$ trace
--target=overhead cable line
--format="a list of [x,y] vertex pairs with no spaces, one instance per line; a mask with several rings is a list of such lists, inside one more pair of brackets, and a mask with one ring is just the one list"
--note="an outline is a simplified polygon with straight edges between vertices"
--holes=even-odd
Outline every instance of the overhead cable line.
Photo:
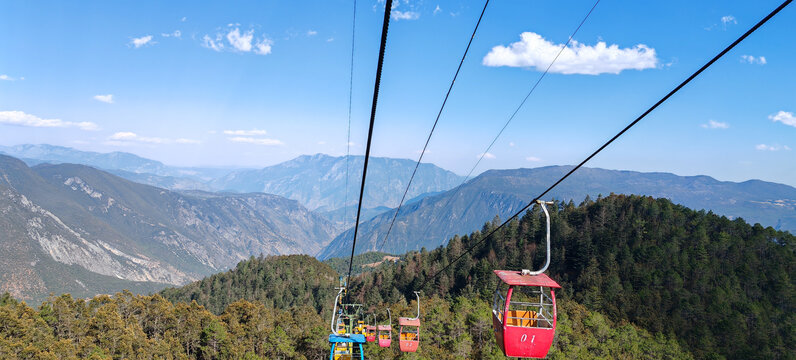
[[[544,78],[560,56],[572,41],[577,33],[585,23],[601,0],[596,0],[594,4],[583,18],[553,59],[549,64],[545,70],[539,77],[526,95],[516,108],[498,133],[493,139],[485,151],[482,152],[479,158],[459,185],[455,188],[453,192],[448,198],[442,208],[442,210],[447,209],[450,204],[464,185],[470,178],[475,170],[483,159],[524,105]],[[424,239],[428,232],[426,231],[423,235]],[[430,225],[427,230],[431,228]]]
[[349,91],[348,114],[347,136],[346,145],[346,168],[345,191],[345,197],[343,205],[344,213],[343,222],[347,222],[347,208],[348,196],[349,174],[350,141],[351,133],[352,104],[353,86],[354,56],[355,44],[356,14],[357,4],[356,0],[353,0],[353,7],[352,32],[350,71],[349,78]]
[[794,0],[787,0],[737,39],[672,90],[628,125],[568,172],[562,177],[497,227],[491,231],[480,240],[468,248],[461,254],[432,276],[427,278],[418,289],[423,289],[428,282],[438,276],[463,257],[474,249],[482,244],[487,240],[495,233],[534,204],[573,173],[579,169],[586,163],[634,126],[660,105],[667,100],[728,52],[754,32]]
[[[372,137],[378,98],[385,51],[388,30],[393,0],[386,0],[380,46],[373,96],[366,148],[360,192],[355,225],[353,241],[346,284],[348,284],[351,276],[356,245],[357,235],[361,212],[363,195],[364,194],[368,164],[371,149]],[[349,292],[346,292],[346,303],[348,302]]]
[[405,191],[396,210],[384,239],[379,249],[379,252],[383,248],[387,241],[400,210],[405,200],[411,185],[425,154],[431,138],[434,132],[454,85],[472,43],[489,2],[489,0],[486,0],[484,5],[468,43],[445,96],[432,127],[429,133],[422,151],[421,152],[414,169],[407,184]]

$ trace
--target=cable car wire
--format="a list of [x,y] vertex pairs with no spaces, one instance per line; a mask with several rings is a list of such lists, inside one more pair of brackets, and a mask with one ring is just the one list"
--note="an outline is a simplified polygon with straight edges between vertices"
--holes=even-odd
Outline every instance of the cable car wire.
[[[346,284],[349,284],[353,266],[353,260],[355,252],[358,228],[360,219],[363,195],[364,193],[369,159],[372,141],[372,137],[378,98],[386,44],[388,30],[393,0],[386,0],[381,39],[373,96],[366,148],[364,160],[363,171],[359,196],[359,201],[357,207],[357,212],[352,247]],[[346,292],[346,303],[348,303],[349,292]]]
[[649,114],[713,64],[759,28],[794,0],[786,0],[774,10],[756,24],[686,79],[619,132],[601,146],[591,154],[521,209],[470,247],[440,270],[423,282],[418,289],[423,289],[428,282],[438,276],[459,260],[465,255],[488,240],[492,235],[526,210],[581,167],[599,153],[643,119]]
[[411,185],[421,162],[425,154],[431,138],[433,134],[451,93],[456,80],[465,60],[478,29],[484,14],[489,4],[489,0],[486,0],[483,8],[478,19],[462,57],[451,82],[435,120],[426,140],[425,144],[421,152],[414,169],[407,184],[406,188],[396,210],[384,239],[379,249],[381,252],[388,239],[399,212],[405,200]]
[[343,205],[344,211],[343,223],[345,223],[347,218],[348,186],[349,184],[349,168],[350,146],[351,129],[352,107],[353,83],[354,60],[355,48],[356,11],[357,7],[357,1],[353,0],[353,7],[352,32],[351,53],[349,84],[348,120],[347,130],[346,151],[346,169],[345,192],[345,196]]
[[[443,210],[447,208],[463,186],[470,178],[477,167],[501,135],[530,97],[563,52],[571,42],[575,36],[588,19],[600,2],[600,0],[596,0],[594,4],[571,34],[568,39],[545,70],[540,76],[520,103],[498,133],[493,139],[485,151],[482,152],[479,158],[459,185],[454,188],[453,192],[442,207]],[[431,226],[429,226],[423,236],[425,238]]]

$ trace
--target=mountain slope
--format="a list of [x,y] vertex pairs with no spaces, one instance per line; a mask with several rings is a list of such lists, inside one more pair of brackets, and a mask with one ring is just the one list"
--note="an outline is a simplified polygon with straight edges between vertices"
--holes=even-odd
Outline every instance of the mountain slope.
[[[0,235],[0,242],[7,245],[0,258],[15,260],[16,273],[32,274],[28,265],[43,257],[65,265],[76,265],[89,272],[126,280],[181,284],[219,270],[225,269],[254,254],[315,253],[332,237],[333,227],[328,221],[304,208],[295,201],[269,194],[218,194],[201,192],[179,193],[131,182],[87,166],[68,164],[55,165],[43,164],[30,169],[19,160],[0,155],[0,207],[4,215],[1,224],[6,231]],[[21,287],[16,296],[37,296],[47,293],[47,287],[31,275],[29,284]],[[71,284],[80,291],[79,284]]]
[[[389,211],[361,224],[356,253],[379,251],[400,253],[425,247],[430,249],[443,244],[453,235],[478,229],[497,214],[503,219],[512,214],[570,170],[571,166],[552,166],[532,169],[498,170],[487,171],[456,190],[425,198],[402,208],[390,235],[389,242],[381,247],[394,212]],[[666,173],[647,173],[589,168],[582,168],[547,195],[547,199],[557,199],[581,201],[587,194],[595,198],[600,194],[641,194],[668,199],[691,208],[711,210],[719,214],[773,226],[778,224],[784,230],[796,231],[796,188],[785,185],[753,180],[740,183],[719,181],[706,176],[683,177]],[[352,229],[337,236],[333,242],[318,255],[322,259],[343,256],[350,251]]]
[[[336,157],[320,154],[309,156],[301,156],[295,159],[259,170],[236,171],[212,182],[214,188],[233,191],[272,193],[299,201],[311,210],[322,211],[329,211],[356,204],[361,180],[361,172],[364,156],[349,156],[348,202],[346,204],[346,157]],[[381,206],[395,207],[399,201],[415,165],[414,160],[371,157],[369,163],[367,185],[363,200],[363,208],[375,208]],[[408,195],[409,199],[425,193],[450,189],[461,181],[462,177],[431,164],[423,163],[419,168]]]

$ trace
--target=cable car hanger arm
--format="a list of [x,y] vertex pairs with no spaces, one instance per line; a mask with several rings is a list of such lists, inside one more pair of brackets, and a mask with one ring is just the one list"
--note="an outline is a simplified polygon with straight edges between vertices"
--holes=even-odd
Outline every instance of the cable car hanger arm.
[[550,263],[551,258],[550,254],[551,250],[551,222],[549,213],[546,205],[551,205],[555,203],[551,202],[547,202],[539,200],[536,200],[536,203],[540,205],[545,215],[546,219],[546,261],[544,265],[541,269],[536,271],[532,271],[527,269],[522,269],[522,275],[538,275],[545,272],[548,268]]

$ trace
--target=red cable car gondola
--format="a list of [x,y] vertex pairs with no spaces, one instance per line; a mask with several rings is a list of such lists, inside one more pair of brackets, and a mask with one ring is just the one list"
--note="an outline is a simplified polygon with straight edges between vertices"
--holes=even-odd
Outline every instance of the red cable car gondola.
[[399,340],[400,350],[403,352],[417,352],[419,344],[420,320],[419,321],[420,313],[420,300],[419,295],[416,291],[417,301],[417,317],[413,318],[409,318],[403,317],[399,318],[400,333]]
[[389,323],[386,325],[377,325],[378,339],[378,343],[380,347],[391,347],[391,315],[389,308],[387,310],[389,318]]
[[364,334],[365,334],[367,343],[368,342],[374,342],[376,341],[377,333],[377,328],[375,324],[375,315],[372,315],[374,321],[373,325],[370,325],[366,326]]
[[546,357],[554,339],[557,318],[555,293],[553,289],[560,288],[560,285],[543,273],[548,267],[550,262],[550,217],[545,205],[550,203],[537,201],[545,212],[547,228],[547,248],[546,263],[540,271],[523,270],[519,271],[494,270],[501,282],[495,293],[493,308],[493,326],[497,343],[507,357],[542,358]]

